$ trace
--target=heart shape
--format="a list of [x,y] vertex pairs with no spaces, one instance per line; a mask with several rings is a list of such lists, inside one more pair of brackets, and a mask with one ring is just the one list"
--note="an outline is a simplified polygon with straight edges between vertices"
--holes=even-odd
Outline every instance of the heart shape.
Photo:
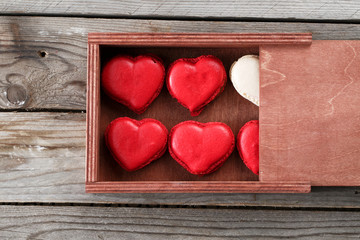
[[194,121],[185,121],[173,127],[170,133],[169,140],[169,152],[174,159],[192,174],[201,175],[210,173],[218,169],[232,153],[235,143],[235,139],[232,130],[226,124],[218,122],[201,123]]
[[201,56],[197,58],[187,58],[179,59],[172,63],[168,70],[167,81],[167,86],[170,93],[173,97],[177,99],[180,104],[189,109],[192,116],[196,116],[200,114],[204,107],[215,98],[218,94],[222,92],[226,84],[227,77],[225,69],[221,61],[213,56],[210,55],[206,56]]
[[254,173],[258,175],[259,173],[259,121],[257,120],[253,120],[248,122],[240,129],[240,130],[237,137],[237,148],[239,152],[240,156],[247,167]]
[[134,171],[143,167],[155,160],[159,158],[165,153],[167,141],[168,132],[165,126],[160,122],[154,119],[144,119],[139,121],[125,117],[121,117],[116,119],[109,124],[105,132],[105,138],[106,144],[112,155],[122,168],[128,171]]
[[138,114],[143,113],[151,103],[159,94],[163,86],[165,74],[165,69],[160,59],[155,56],[146,55],[142,55],[135,58],[121,55],[110,60],[105,66],[102,72],[102,87],[105,93],[111,98],[123,104]]
[[233,63],[230,69],[230,78],[233,85],[237,92],[242,96],[256,105],[259,106],[259,57],[255,55],[245,55]]

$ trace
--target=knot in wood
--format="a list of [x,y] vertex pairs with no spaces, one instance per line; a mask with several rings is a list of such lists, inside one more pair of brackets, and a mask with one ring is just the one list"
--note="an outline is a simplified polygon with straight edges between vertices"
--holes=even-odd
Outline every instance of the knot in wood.
[[8,87],[6,91],[7,95],[7,98],[9,102],[17,106],[22,106],[26,103],[27,97],[27,93],[26,89],[22,86],[17,84],[13,84]]

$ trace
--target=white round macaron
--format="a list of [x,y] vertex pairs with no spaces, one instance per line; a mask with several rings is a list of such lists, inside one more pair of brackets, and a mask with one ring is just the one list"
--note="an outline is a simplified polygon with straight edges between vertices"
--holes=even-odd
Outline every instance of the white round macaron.
[[242,96],[256,105],[259,106],[259,57],[255,55],[245,55],[233,63],[230,69],[230,78],[233,85],[237,92]]

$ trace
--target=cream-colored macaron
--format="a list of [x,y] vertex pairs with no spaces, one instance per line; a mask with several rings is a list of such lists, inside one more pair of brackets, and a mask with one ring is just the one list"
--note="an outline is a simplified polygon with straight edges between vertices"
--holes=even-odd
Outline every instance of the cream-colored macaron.
[[242,96],[256,105],[259,106],[259,60],[258,56],[254,55],[245,55],[233,63],[230,69],[230,78],[233,85],[237,92]]

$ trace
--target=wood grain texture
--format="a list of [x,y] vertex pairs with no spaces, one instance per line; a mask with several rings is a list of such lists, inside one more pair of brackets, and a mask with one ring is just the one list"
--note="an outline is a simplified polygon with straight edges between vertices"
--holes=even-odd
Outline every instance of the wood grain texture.
[[110,19],[71,18],[53,17],[19,17],[1,16],[0,21],[0,42],[1,46],[0,71],[0,108],[7,109],[63,109],[86,110],[86,76],[87,32],[215,32],[230,33],[239,32],[245,33],[250,32],[254,33],[279,32],[313,32],[313,39],[359,39],[360,26],[355,24],[322,24],[300,23],[274,23],[270,22],[262,23],[253,22],[175,21],[147,20]]
[[192,209],[170,208],[141,208],[75,207],[21,206],[0,206],[1,215],[0,222],[0,238],[5,239],[67,239],[71,238],[82,239],[276,239],[280,238],[299,239],[353,239],[358,238],[360,231],[360,212],[342,211],[291,211],[224,209]]
[[261,74],[260,95],[260,178],[264,181],[284,181],[288,180],[301,181],[310,181],[313,186],[360,186],[360,164],[359,160],[360,132],[360,72],[358,67],[360,63],[360,41],[313,41],[312,45],[307,47],[293,46],[263,46],[260,50],[260,70]]
[[312,38],[311,33],[244,33],[240,34],[236,33],[88,33],[88,41],[90,44],[111,45],[145,46],[164,47],[168,46],[173,47],[230,47],[257,46],[260,44],[311,44]]
[[80,181],[84,179],[85,133],[85,114],[53,113],[0,113],[0,127],[1,131],[0,136],[0,175],[1,201],[5,200],[7,195],[14,191],[21,192],[27,195],[27,201],[36,200],[36,195],[40,195],[48,190],[61,192],[63,187],[67,188],[77,184]]
[[99,112],[100,104],[100,58],[99,45],[95,44],[88,44],[88,58],[87,95],[87,101],[86,130],[86,160],[87,164],[86,173],[86,182],[95,182],[97,178],[99,170],[98,171],[99,151],[100,146],[99,144],[100,138],[99,134],[100,116]]
[[231,18],[242,19],[246,18],[267,19],[310,19],[321,20],[325,19],[338,20],[358,20],[360,17],[360,12],[356,10],[360,9],[360,4],[357,0],[342,1],[320,0],[303,1],[267,0],[263,1],[259,0],[247,1],[243,0],[239,1],[229,0],[214,2],[215,1],[203,0],[194,2],[190,1],[163,0],[149,1],[142,0],[130,1],[124,1],[108,0],[99,2],[95,0],[87,0],[75,2],[68,0],[53,0],[49,1],[43,0],[39,1],[33,0],[29,0],[24,2],[12,1],[3,1],[0,5],[0,12],[11,14],[38,14],[51,15],[53,14],[87,16],[145,17],[161,17],[172,18],[197,17],[204,18],[208,17],[217,18]]
[[360,189],[355,187],[331,188],[313,188],[311,193],[305,194],[183,194],[85,194],[85,114],[75,113],[22,113],[8,112],[0,114],[1,123],[0,152],[0,202],[32,202],[81,203],[105,203],[167,205],[181,205],[236,206],[264,206],[338,208],[360,208]]
[[306,182],[270,182],[248,181],[113,181],[109,182],[101,181],[102,182],[86,183],[86,192],[91,193],[309,193],[311,189],[310,183]]

